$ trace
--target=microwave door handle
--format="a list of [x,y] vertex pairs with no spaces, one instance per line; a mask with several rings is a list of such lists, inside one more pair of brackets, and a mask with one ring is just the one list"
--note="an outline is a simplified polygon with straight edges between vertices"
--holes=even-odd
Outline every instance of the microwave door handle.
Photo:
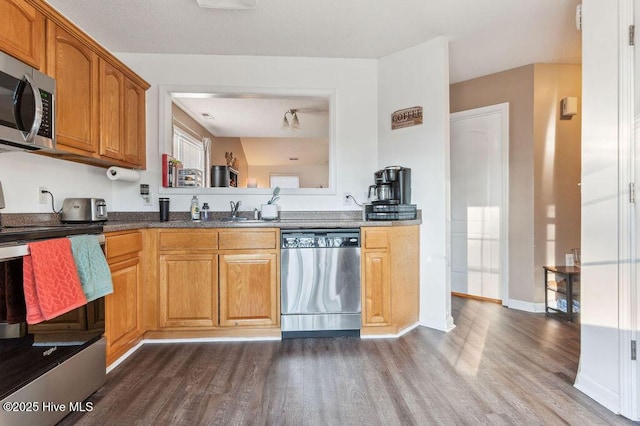
[[34,95],[35,104],[35,108],[34,119],[31,129],[25,137],[25,142],[32,142],[34,139],[40,127],[42,120],[42,112],[43,108],[42,103],[42,99],[40,94],[40,90],[38,86],[31,76],[25,73],[24,78],[31,87]]

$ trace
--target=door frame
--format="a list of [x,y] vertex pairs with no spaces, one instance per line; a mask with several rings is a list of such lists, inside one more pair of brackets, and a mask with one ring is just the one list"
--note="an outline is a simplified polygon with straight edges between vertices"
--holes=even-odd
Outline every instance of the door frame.
[[[640,70],[636,69],[635,46],[628,42],[629,25],[634,25],[636,14],[640,13],[640,0],[621,0],[619,4],[619,38],[620,42],[619,57],[619,143],[619,228],[618,284],[619,300],[619,349],[620,371],[619,383],[620,389],[620,414],[635,420],[640,419],[640,402],[638,396],[640,389],[640,369],[631,354],[631,342],[638,340],[640,324],[638,309],[640,305],[640,292],[637,285],[640,280],[639,256],[637,242],[640,213],[636,205],[638,201],[633,201],[630,192],[634,191],[636,200],[639,193],[637,180],[640,170],[638,162],[640,146],[637,137],[640,125],[634,111],[639,107],[635,103],[636,85],[640,84]],[[635,183],[635,190],[630,187],[631,183]]]
[[[502,300],[502,306],[508,306],[509,296],[509,258],[508,254],[509,242],[509,102],[502,103],[456,112],[450,114],[450,125],[454,122],[469,119],[479,118],[496,114],[500,116],[501,124],[501,165],[503,172],[501,186],[502,194],[500,208],[500,267],[501,275],[500,280]],[[449,269],[451,269],[451,262],[449,262]]]

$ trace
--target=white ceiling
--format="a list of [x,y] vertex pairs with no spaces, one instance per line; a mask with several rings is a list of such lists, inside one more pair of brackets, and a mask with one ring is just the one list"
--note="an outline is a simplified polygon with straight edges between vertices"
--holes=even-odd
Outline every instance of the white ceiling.
[[581,63],[581,37],[575,26],[575,9],[580,0],[287,0],[257,0],[257,8],[247,10],[224,10],[199,8],[194,0],[47,0],[51,4],[112,52],[161,53],[356,58],[376,59],[440,36],[450,39],[450,79],[452,83],[532,63]]

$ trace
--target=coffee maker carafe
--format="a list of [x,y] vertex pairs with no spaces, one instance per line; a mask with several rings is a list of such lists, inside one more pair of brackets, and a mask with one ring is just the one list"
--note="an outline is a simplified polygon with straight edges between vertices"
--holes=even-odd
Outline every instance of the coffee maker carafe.
[[[411,204],[411,169],[399,166],[389,166],[374,173],[374,179],[375,185],[369,186],[369,198],[373,200],[372,203],[377,204]],[[372,197],[372,190],[374,193]]]

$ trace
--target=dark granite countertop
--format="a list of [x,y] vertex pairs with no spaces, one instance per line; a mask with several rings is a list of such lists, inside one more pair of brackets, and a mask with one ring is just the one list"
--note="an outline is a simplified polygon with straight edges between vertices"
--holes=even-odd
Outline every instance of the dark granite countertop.
[[[251,212],[241,212],[240,217],[246,219],[237,221],[223,220],[229,216],[229,212],[212,212],[212,220],[204,221],[190,221],[188,212],[171,212],[169,221],[160,222],[158,212],[110,212],[108,221],[102,223],[104,227],[104,232],[112,232],[150,228],[248,228],[275,227],[283,229],[306,228],[356,228],[366,226],[399,226],[418,225],[422,223],[420,209],[416,220],[382,221],[364,221],[360,210],[352,211],[315,211],[281,212],[278,220],[254,220],[248,216]],[[26,214],[3,214],[2,219],[13,224],[33,224],[56,223],[58,215]]]

